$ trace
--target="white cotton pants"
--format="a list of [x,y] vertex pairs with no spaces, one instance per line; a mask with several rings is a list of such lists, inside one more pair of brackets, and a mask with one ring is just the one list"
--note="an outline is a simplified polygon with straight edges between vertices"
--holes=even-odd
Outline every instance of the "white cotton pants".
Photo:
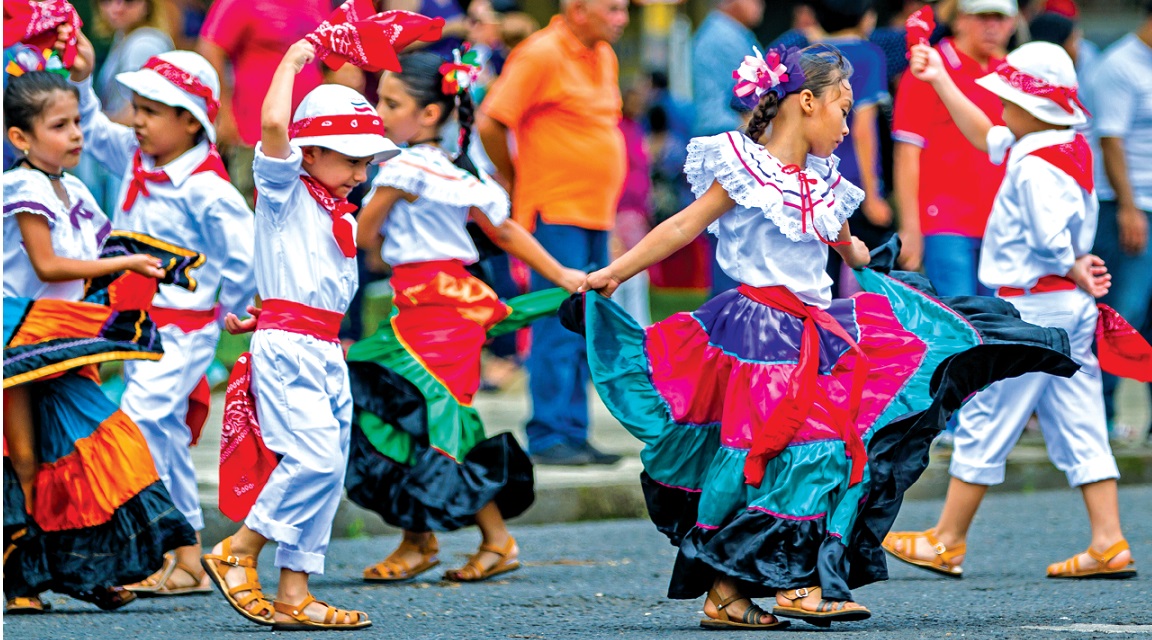
[[997,382],[976,394],[959,412],[950,470],[951,476],[972,484],[991,485],[1003,483],[1007,458],[1033,412],[1037,414],[1050,459],[1066,475],[1070,486],[1076,486],[1119,477],[1119,471],[1108,441],[1099,363],[1093,350],[1098,312],[1095,299],[1079,289],[1004,298],[1018,309],[1023,320],[1037,325],[1064,329],[1069,334],[1072,358],[1082,366],[1070,379],[1036,372]]
[[339,344],[278,330],[258,330],[252,338],[252,384],[260,429],[267,447],[282,457],[244,522],[250,529],[278,543],[275,561],[276,567],[314,574],[322,574],[334,518],[341,498],[349,448],[352,404],[347,366]]
[[163,357],[158,361],[124,361],[123,368],[126,385],[121,402],[121,409],[136,423],[147,442],[158,473],[176,506],[195,530],[203,530],[204,522],[199,497],[196,475],[190,454],[191,433],[187,424],[188,398],[213,361],[221,330],[215,322],[203,328],[187,333],[172,325],[159,328],[164,351]]

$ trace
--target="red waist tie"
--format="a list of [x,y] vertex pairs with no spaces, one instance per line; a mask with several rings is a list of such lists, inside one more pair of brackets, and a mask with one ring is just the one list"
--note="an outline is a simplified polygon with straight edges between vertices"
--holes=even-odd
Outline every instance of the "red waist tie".
[[158,327],[175,326],[186,333],[204,328],[216,320],[217,316],[217,307],[205,310],[176,309],[153,306],[149,311],[149,315]]
[[1050,275],[1040,278],[1035,286],[1027,290],[1013,287],[1002,287],[998,289],[997,294],[1000,297],[1015,297],[1030,294],[1059,291],[1063,291],[1076,289],[1077,285],[1067,277],[1055,275]]
[[300,303],[278,299],[263,300],[257,324],[257,330],[275,329],[309,336],[328,342],[339,343],[338,333],[344,316],[338,312],[311,307]]
[[784,450],[805,422],[818,392],[818,374],[820,358],[820,344],[817,326],[821,327],[847,342],[858,358],[854,371],[848,407],[829,407],[846,448],[846,453],[852,459],[850,486],[859,483],[862,479],[867,454],[856,425],[863,389],[870,368],[867,358],[860,346],[826,310],[804,303],[790,290],[782,286],[763,287],[759,288],[741,285],[738,292],[750,299],[803,320],[801,347],[797,366],[788,382],[787,395],[782,399],[768,419],[753,436],[751,448],[745,464],[745,477],[748,484],[759,487],[763,479],[766,463]]

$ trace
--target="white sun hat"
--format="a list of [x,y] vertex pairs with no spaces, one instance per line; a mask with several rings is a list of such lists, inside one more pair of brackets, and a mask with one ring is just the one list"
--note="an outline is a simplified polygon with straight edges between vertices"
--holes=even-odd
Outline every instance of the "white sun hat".
[[978,84],[998,96],[1019,106],[1043,122],[1056,125],[1078,126],[1087,122],[1086,110],[1079,99],[1077,78],[1073,63],[1063,47],[1048,42],[1029,42],[1011,52],[996,71],[977,80]]
[[210,142],[216,143],[216,130],[214,124],[219,107],[220,85],[219,78],[210,63],[199,54],[189,51],[172,51],[159,54],[148,60],[140,70],[117,74],[116,81],[145,98],[171,106],[185,109],[202,125]]
[[990,13],[998,13],[1007,16],[1016,16],[1018,12],[1018,5],[1017,0],[960,0],[957,4],[957,10],[962,13],[974,15]]
[[351,157],[359,158],[372,157],[374,163],[383,162],[400,154],[400,149],[386,137],[382,120],[376,111],[359,92],[343,85],[321,85],[307,94],[295,111],[289,133],[292,143],[298,147],[317,146],[330,149]]

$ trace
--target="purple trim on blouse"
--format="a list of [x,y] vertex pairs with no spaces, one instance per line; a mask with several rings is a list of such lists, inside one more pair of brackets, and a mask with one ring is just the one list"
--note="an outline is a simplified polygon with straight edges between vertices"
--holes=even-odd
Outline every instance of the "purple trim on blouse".
[[57,220],[56,215],[48,208],[39,202],[31,201],[15,201],[4,205],[3,210],[5,214],[15,211],[26,210],[45,215],[54,222]]

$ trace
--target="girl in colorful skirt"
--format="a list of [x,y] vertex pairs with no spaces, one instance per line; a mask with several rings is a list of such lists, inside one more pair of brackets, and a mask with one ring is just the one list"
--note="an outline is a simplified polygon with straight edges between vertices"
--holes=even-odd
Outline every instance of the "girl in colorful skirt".
[[[488,336],[508,332],[556,309],[567,293],[552,289],[502,302],[489,287],[464,269],[479,258],[465,225],[471,219],[499,246],[571,293],[584,281],[585,273],[563,267],[509,216],[509,201],[504,191],[467,159],[473,106],[467,90],[479,69],[458,52],[453,63],[431,53],[417,53],[401,57],[403,71],[382,77],[378,107],[389,137],[409,148],[382,167],[359,220],[359,246],[380,253],[393,268],[394,303],[398,311],[373,336],[353,346],[348,355],[355,410],[347,484],[349,497],[405,531],[399,547],[383,561],[364,570],[367,582],[407,580],[438,565],[438,545],[433,533],[478,524],[483,538],[479,550],[463,567],[445,574],[450,581],[476,582],[519,568],[518,549],[504,522],[529,507],[534,497],[531,462],[508,432],[488,439],[472,403],[479,386],[481,348]],[[460,153],[454,160],[439,145],[439,131],[455,110],[460,124]]]
[[[1007,306],[990,299],[969,300],[964,315],[908,284],[870,271],[857,271],[867,293],[833,301],[825,265],[830,245],[856,270],[870,262],[867,248],[849,233],[846,221],[863,199],[863,192],[840,177],[833,151],[847,131],[845,120],[853,105],[849,64],[834,47],[809,47],[748,56],[737,72],[736,94],[755,109],[747,130],[692,140],[685,172],[699,200],[656,228],[629,252],[591,276],[581,289],[609,295],[625,280],[689,243],[706,228],[718,236],[718,263],[741,285],[690,313],[678,314],[643,331],[602,295],[588,294],[572,326],[585,332],[593,381],[609,409],[644,444],[642,482],[652,519],[680,550],[668,592],[671,598],[693,599],[706,592],[704,628],[770,629],[786,625],[777,615],[820,624],[869,618],[870,610],[852,601],[850,589],[887,577],[880,545],[907,487],[925,469],[930,438],[967,395],[992,378],[1018,374],[985,350],[995,344],[1013,354],[1012,367],[1072,372],[1065,334],[1015,322]],[[772,614],[754,605],[749,597],[776,596]],[[888,246],[876,258],[896,255]]]
[[41,70],[47,63],[39,51],[19,45],[6,52],[9,68],[23,73],[9,79],[4,94],[4,114],[9,142],[23,154],[17,167],[4,173],[4,477],[4,583],[7,613],[37,613],[46,609],[38,594],[51,588],[112,610],[129,603],[135,596],[116,586],[146,577],[162,563],[163,550],[195,539],[194,533],[174,506],[152,463],[147,445],[135,424],[101,393],[96,364],[116,360],[158,360],[162,353],[157,330],[145,312],[160,280],[190,285],[185,273],[203,257],[141,237],[109,237],[110,223],[84,184],[63,170],[76,167],[83,147],[77,91],[60,74]]

